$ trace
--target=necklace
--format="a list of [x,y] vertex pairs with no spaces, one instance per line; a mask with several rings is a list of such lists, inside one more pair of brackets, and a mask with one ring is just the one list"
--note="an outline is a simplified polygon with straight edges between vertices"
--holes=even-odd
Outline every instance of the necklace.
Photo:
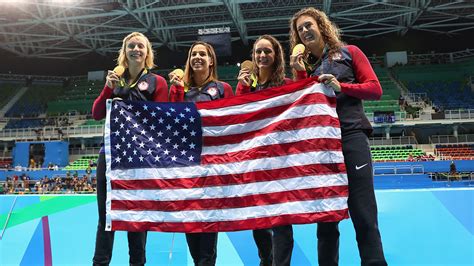
[[327,46],[325,46],[322,52],[320,57],[313,63],[309,61],[314,58],[316,58],[311,54],[309,54],[307,58],[307,60],[303,60],[307,74],[310,76],[312,75],[319,65],[320,65],[320,75],[323,74],[324,74],[324,65],[322,61],[328,49],[327,50]]

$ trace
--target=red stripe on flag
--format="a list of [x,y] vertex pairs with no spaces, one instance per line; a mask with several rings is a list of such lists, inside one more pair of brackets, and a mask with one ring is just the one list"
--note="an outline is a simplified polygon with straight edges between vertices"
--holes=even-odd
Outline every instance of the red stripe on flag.
[[348,186],[331,186],[325,187],[278,192],[250,195],[238,197],[203,199],[183,200],[165,201],[143,200],[111,200],[111,206],[112,210],[150,211],[163,211],[170,212],[179,211],[202,210],[224,209],[235,208],[241,208],[255,206],[260,206],[290,202],[304,201],[338,197],[348,197]]
[[341,150],[342,145],[341,144],[340,139],[318,138],[316,139],[310,139],[287,143],[274,144],[270,145],[256,147],[251,149],[221,154],[217,154],[201,155],[201,164],[221,164],[265,158],[282,156],[317,151],[332,151]]
[[246,123],[273,117],[284,112],[289,109],[298,106],[310,105],[319,104],[324,104],[334,108],[336,107],[336,97],[329,97],[321,93],[313,93],[311,94],[307,94],[293,102],[289,104],[278,106],[270,107],[246,113],[232,115],[220,116],[209,116],[201,118],[202,122],[202,126],[206,127],[215,126],[220,126],[237,124]]
[[220,232],[244,230],[270,228],[277,226],[292,224],[306,224],[320,222],[334,222],[349,218],[348,213],[348,209],[341,209],[343,210],[297,214],[290,214],[267,217],[233,221],[209,222],[132,222],[113,220],[112,223],[112,230],[139,231],[150,231],[173,232],[192,232],[196,233],[203,232]]
[[255,137],[265,135],[273,132],[280,131],[288,131],[319,126],[324,127],[330,127],[339,128],[340,124],[338,119],[328,115],[317,115],[300,118],[288,119],[279,121],[272,123],[267,126],[260,129],[248,132],[243,133],[224,136],[203,136],[203,146],[213,146],[238,143],[248,139],[251,139]]
[[113,190],[121,189],[128,190],[155,189],[183,189],[230,185],[243,184],[276,180],[302,176],[338,174],[346,173],[346,168],[344,163],[334,163],[330,164],[313,164],[274,169],[249,172],[238,174],[232,174],[215,176],[211,176],[191,178],[143,179],[137,180],[112,180],[111,185]]
[[246,104],[250,102],[253,102],[265,100],[279,96],[296,92],[297,91],[302,90],[314,84],[318,83],[318,76],[298,81],[278,87],[273,88],[269,88],[264,90],[252,93],[249,93],[219,100],[204,102],[197,102],[196,105],[198,109],[208,109],[208,110],[228,107],[238,105]]

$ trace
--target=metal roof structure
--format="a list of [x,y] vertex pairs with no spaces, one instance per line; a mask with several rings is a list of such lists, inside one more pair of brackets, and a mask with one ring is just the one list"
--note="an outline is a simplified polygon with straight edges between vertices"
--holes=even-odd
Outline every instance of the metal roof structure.
[[166,46],[172,50],[187,47],[196,40],[198,29],[222,27],[230,27],[233,41],[241,41],[245,44],[263,34],[271,34],[285,40],[288,40],[289,20],[293,14],[304,7],[313,6],[326,12],[341,29],[345,39],[370,38],[376,36],[396,33],[402,36],[411,31],[430,32],[436,34],[452,35],[461,34],[474,30],[474,1],[413,0],[409,1],[360,1],[326,0],[318,1],[296,0],[251,1],[247,0],[212,0],[204,1],[182,0],[158,0],[154,1],[124,0],[114,1],[72,0],[0,0],[0,49],[21,57],[42,58],[74,59],[93,52],[103,55],[114,53],[120,48],[123,37],[133,31],[143,32],[149,37],[155,47]]

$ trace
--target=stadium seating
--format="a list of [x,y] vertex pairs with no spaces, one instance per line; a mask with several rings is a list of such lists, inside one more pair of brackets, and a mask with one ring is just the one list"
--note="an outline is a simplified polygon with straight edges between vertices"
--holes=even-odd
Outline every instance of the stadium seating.
[[435,106],[445,109],[457,109],[461,108],[474,109],[474,95],[467,83],[468,78],[474,74],[474,60],[469,61],[449,64],[399,66],[393,68],[393,72],[400,81],[405,84],[409,91],[415,93],[426,93]]
[[14,95],[18,90],[20,86],[16,84],[0,84],[2,95],[0,98],[0,109],[8,103],[8,102]]
[[470,86],[466,84],[459,81],[427,81],[423,82],[419,81],[418,82],[410,81],[408,83],[408,87],[411,92],[418,93],[427,93],[427,95],[432,101],[434,106],[440,107],[445,110],[464,108],[467,109],[474,109],[474,94],[471,90]]
[[91,113],[92,105],[94,100],[100,93],[104,85],[101,82],[83,81],[77,81],[66,90],[63,94],[59,95],[56,101],[48,103],[47,111],[48,115],[52,115],[63,114],[71,112],[78,112],[82,114],[87,114]]
[[[387,69],[375,66],[374,69],[382,87],[383,93],[382,97],[380,101],[364,101],[364,111],[368,117],[373,117],[373,113],[377,111],[389,112],[391,111],[396,112],[400,112],[400,108],[398,102],[400,91],[397,86],[390,78],[388,75]],[[398,120],[401,117],[397,117]]]
[[100,125],[104,125],[105,121],[104,119],[99,121],[91,119],[87,120],[81,125],[86,126],[91,126]]
[[410,154],[414,158],[426,155],[421,149],[417,149],[410,145],[406,145],[398,146],[392,145],[394,146],[372,146],[371,149],[372,157],[373,161],[389,162],[390,161],[406,161],[410,159]]
[[2,168],[6,168],[10,166],[11,167],[13,163],[13,159],[11,158],[2,157],[1,159],[0,157],[0,169]]
[[29,87],[28,91],[18,100],[16,104],[9,109],[5,115],[7,117],[36,117],[45,112],[47,104],[55,100],[57,95],[61,93],[62,89],[60,86],[48,85],[35,85],[30,87]]
[[450,160],[454,159],[455,160],[473,160],[474,158],[474,144],[439,144],[435,146],[435,151],[441,158]]
[[237,77],[240,70],[240,68],[235,65],[229,65],[227,66],[220,66],[216,69],[218,69],[218,76],[219,80],[229,83],[232,87],[235,92],[235,90],[238,82]]
[[[97,162],[98,156],[99,155],[85,155],[87,156],[82,156],[81,158],[74,161],[64,168],[64,170],[86,170],[89,165],[89,161],[91,160],[95,163]],[[97,167],[92,167],[92,170],[95,170],[96,168]]]
[[10,129],[29,128],[35,128],[42,127],[44,124],[42,119],[10,119],[5,127],[5,129]]

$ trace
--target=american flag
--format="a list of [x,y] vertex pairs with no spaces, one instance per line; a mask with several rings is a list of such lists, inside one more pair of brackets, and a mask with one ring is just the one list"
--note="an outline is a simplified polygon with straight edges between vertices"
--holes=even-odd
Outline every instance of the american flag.
[[332,90],[310,78],[295,83],[217,101],[196,103],[169,103],[137,102],[116,100],[108,102],[105,132],[107,191],[107,230],[188,232],[215,232],[267,228],[287,224],[299,224],[341,220],[348,217],[347,198],[348,194],[347,177],[341,148],[340,127],[335,108],[336,98]]

